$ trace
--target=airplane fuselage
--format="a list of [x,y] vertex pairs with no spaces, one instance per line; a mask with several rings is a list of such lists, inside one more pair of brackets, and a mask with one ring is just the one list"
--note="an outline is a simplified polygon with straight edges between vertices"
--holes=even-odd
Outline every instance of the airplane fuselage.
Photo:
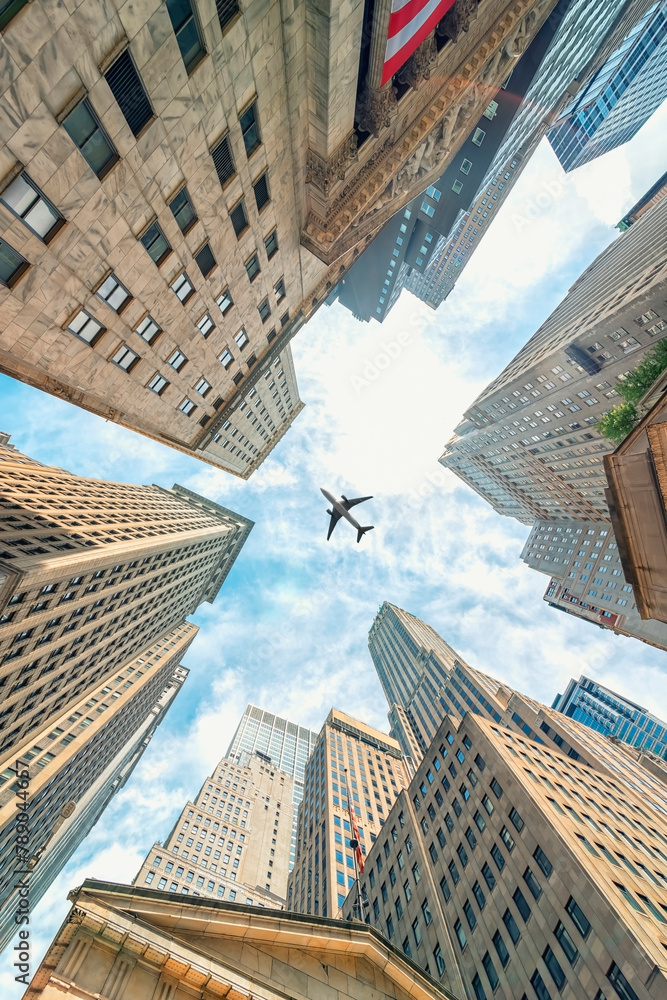
[[321,488],[321,492],[327,500],[331,503],[332,507],[338,514],[344,518],[359,531],[360,527],[361,527],[357,521],[343,505],[334,498],[332,494],[323,488]]

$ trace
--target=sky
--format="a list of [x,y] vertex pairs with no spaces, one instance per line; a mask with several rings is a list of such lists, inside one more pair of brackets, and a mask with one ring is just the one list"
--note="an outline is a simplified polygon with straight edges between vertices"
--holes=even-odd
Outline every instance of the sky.
[[[434,312],[405,291],[383,325],[359,323],[339,305],[323,307],[291,343],[304,411],[248,483],[22,384],[0,376],[0,427],[25,454],[80,475],[170,487],[175,481],[255,520],[255,526],[214,605],[203,605],[193,618],[201,630],[184,660],[190,676],[133,774],[32,914],[32,973],[69,909],[66,893],[89,877],[129,883],[155,840],[165,838],[181,809],[224,754],[248,701],[318,731],[332,705],[387,731],[386,707],[367,647],[367,635],[379,606],[387,599],[432,625],[469,663],[548,705],[571,677],[586,673],[667,719],[666,653],[551,609],[541,598],[549,579],[524,565],[518,557],[530,529],[498,514],[437,461],[466,407],[536,330],[585,267],[618,234],[614,224],[665,170],[666,102],[630,143],[565,176],[546,141],[540,145],[447,300]],[[327,543],[328,518],[320,487],[351,496],[374,495],[358,512],[362,523],[376,525],[357,546],[353,529],[342,521]],[[24,990],[14,982],[10,947],[0,958],[0,996],[18,1000]]]

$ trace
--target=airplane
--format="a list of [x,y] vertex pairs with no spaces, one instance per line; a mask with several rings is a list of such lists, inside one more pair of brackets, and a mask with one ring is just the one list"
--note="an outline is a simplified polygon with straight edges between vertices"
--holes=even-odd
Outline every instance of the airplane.
[[324,496],[332,505],[332,509],[327,509],[327,514],[331,515],[331,519],[327,539],[328,541],[334,529],[339,520],[343,517],[357,529],[357,542],[360,542],[362,535],[366,532],[373,529],[374,526],[361,526],[349,512],[350,508],[355,505],[366,501],[373,498],[370,496],[348,500],[343,494],[340,502],[335,499],[333,495],[321,487],[321,492]]

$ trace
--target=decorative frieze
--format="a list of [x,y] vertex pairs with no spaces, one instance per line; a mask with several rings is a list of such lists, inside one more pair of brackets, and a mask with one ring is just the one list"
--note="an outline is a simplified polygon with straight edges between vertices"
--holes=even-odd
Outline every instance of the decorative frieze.
[[356,133],[352,132],[334,152],[328,160],[322,157],[312,150],[308,149],[306,182],[313,184],[326,195],[330,189],[337,181],[345,179],[346,173],[351,164],[357,160],[357,151],[358,141]]

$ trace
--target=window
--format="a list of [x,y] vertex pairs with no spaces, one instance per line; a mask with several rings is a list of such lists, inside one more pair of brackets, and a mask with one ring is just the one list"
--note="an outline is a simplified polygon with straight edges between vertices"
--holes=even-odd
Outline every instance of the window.
[[476,128],[474,132],[471,140],[475,145],[480,146],[484,140],[486,134],[485,131],[480,128]]
[[472,161],[466,158],[464,158],[462,162],[460,167],[460,171],[467,175],[469,174],[472,167]]
[[469,900],[466,900],[463,905],[464,913],[470,929],[474,931],[477,921],[476,916],[472,907]]
[[550,861],[542,849],[538,846],[534,851],[533,856],[546,877],[549,878],[553,870],[553,867]]
[[219,360],[227,370],[233,362],[233,356],[229,350],[230,349],[225,349],[221,355]]
[[238,346],[241,350],[249,343],[249,339],[244,328],[242,328],[235,334],[234,339]]
[[494,875],[489,865],[485,862],[482,868],[482,874],[489,890],[492,891],[496,884],[496,880]]
[[135,329],[135,332],[147,342],[147,343],[152,344],[153,342],[162,331],[160,327],[150,315],[146,315]]
[[259,259],[257,253],[255,253],[246,261],[245,266],[247,275],[251,283],[252,283],[260,272],[260,268]]
[[531,914],[530,908],[520,889],[518,887],[513,894],[513,899],[524,922],[527,922]]
[[183,272],[173,280],[170,287],[177,296],[179,300],[183,304],[188,301],[190,297],[194,294],[195,290],[188,277],[186,272]]
[[527,867],[524,873],[523,877],[533,896],[537,900],[541,896],[542,890],[540,885],[530,867]]
[[122,345],[116,352],[111,359],[112,363],[128,372],[137,364],[140,358],[135,352],[129,349],[126,345]]
[[173,214],[182,233],[187,234],[197,221],[197,216],[186,188],[184,187],[176,194],[168,204]]
[[208,312],[197,322],[197,326],[205,339],[215,327],[215,325]]
[[499,871],[503,870],[505,863],[504,856],[496,844],[494,844],[491,849],[491,855]]
[[520,833],[524,827],[524,822],[521,817],[517,810],[513,807],[509,813],[509,817],[516,830]]
[[166,362],[178,372],[184,366],[188,359],[181,351],[177,349],[171,355]]
[[147,384],[147,388],[160,395],[169,384],[168,380],[158,373],[156,373]]
[[220,25],[224,33],[225,28],[231,23],[239,12],[238,0],[216,0],[216,8]]
[[463,182],[457,179],[453,182],[452,186],[452,190],[455,194],[459,194],[463,188]]
[[539,1000],[551,1000],[551,997],[539,972],[535,970],[531,978],[531,983]]
[[492,990],[495,990],[499,982],[498,976],[492,960],[488,952],[486,952],[482,958],[482,962]]
[[265,239],[264,242],[267,258],[271,259],[274,254],[278,251],[279,247],[278,245],[277,230],[273,230]]
[[485,992],[480,978],[478,974],[476,973],[472,980],[472,984],[476,999],[477,1000],[487,1000]]
[[550,946],[547,946],[542,957],[558,990],[561,991],[566,983],[566,978],[562,968]]
[[209,244],[207,241],[193,256],[203,276],[207,277],[216,266],[216,261]]
[[472,888],[473,894],[480,910],[480,912],[484,908],[486,901],[484,893],[478,881],[475,881]]
[[64,219],[60,214],[42,194],[26,173],[21,173],[0,193],[0,199],[10,210],[14,214],[23,221],[25,225],[45,242],[50,240],[64,224]]
[[616,963],[613,962],[607,974],[608,978],[621,1000],[638,1000],[638,996]]
[[217,299],[216,302],[223,316],[225,315],[227,311],[233,306],[233,300],[229,291],[229,289],[225,289]]
[[140,241],[156,265],[160,266],[168,257],[171,254],[172,250],[158,223],[154,221],[146,230],[140,238]]
[[206,53],[201,39],[199,30],[190,0],[166,0],[166,4],[184,64],[188,73],[192,72]]
[[494,777],[491,782],[491,789],[497,799],[500,799],[503,793],[502,788],[497,780]]
[[461,922],[458,918],[454,926],[455,933],[462,951],[464,950],[467,944],[467,939]]
[[137,137],[145,127],[153,118],[153,111],[133,61],[128,47],[104,75],[108,84],[133,134]]
[[571,965],[574,965],[578,957],[578,951],[569,933],[561,921],[559,921],[555,929],[554,933]]
[[242,133],[247,156],[250,156],[261,143],[257,113],[256,101],[254,101],[239,118]]
[[438,973],[438,976],[441,977],[444,973],[446,968],[444,960],[442,953],[441,947],[438,942],[433,952],[433,955]]
[[211,386],[205,378],[201,378],[194,387],[196,392],[198,392],[203,398],[207,395],[211,388]]
[[11,288],[29,268],[28,262],[16,251],[8,244],[4,240],[0,240],[0,283],[6,287]]
[[117,152],[94,112],[89,100],[85,98],[72,110],[62,122],[63,126],[86,160],[98,177],[102,178],[119,159]]
[[493,936],[493,943],[502,966],[505,967],[509,961],[510,955],[500,931],[496,930]]
[[276,296],[276,300],[279,304],[286,296],[286,288],[285,284],[284,279],[281,278],[274,286],[274,291]]
[[268,175],[265,171],[253,185],[258,212],[261,211],[264,206],[269,202],[270,196],[268,186]]
[[448,902],[451,897],[451,892],[449,888],[447,880],[445,876],[443,876],[440,881],[440,886],[445,902]]
[[[229,137],[227,134],[211,149],[211,154],[221,186],[223,187],[236,173]],[[237,231],[237,237],[242,230],[248,222],[246,222],[240,231]]]
[[432,917],[427,898],[422,902],[421,909],[424,917],[425,925],[428,926],[432,921]]
[[105,331],[105,327],[84,310],[80,310],[68,324],[67,329],[90,345],[94,345],[99,338]]
[[518,927],[510,910],[508,908],[503,915],[503,921],[513,943],[516,945],[520,937],[520,932]]
[[503,825],[500,834],[502,840],[510,853],[515,848],[515,843],[514,839],[509,831],[506,826]]
[[497,112],[498,106],[498,102],[492,100],[484,112],[484,117],[490,120],[494,118]]
[[456,885],[460,878],[457,867],[454,861],[450,861],[448,868],[451,877],[454,884]]
[[230,213],[230,218],[237,238],[241,236],[248,226],[247,217],[243,200],[241,200]]
[[271,314],[271,310],[268,298],[266,298],[258,305],[258,310],[263,323],[269,318]]
[[574,899],[571,896],[566,906],[566,911],[572,920],[575,926],[585,940],[590,932],[591,925],[581,909]]
[[101,298],[113,309],[118,313],[122,312],[126,305],[131,301],[132,297],[128,290],[122,285],[112,272],[103,282],[97,290],[97,295]]

